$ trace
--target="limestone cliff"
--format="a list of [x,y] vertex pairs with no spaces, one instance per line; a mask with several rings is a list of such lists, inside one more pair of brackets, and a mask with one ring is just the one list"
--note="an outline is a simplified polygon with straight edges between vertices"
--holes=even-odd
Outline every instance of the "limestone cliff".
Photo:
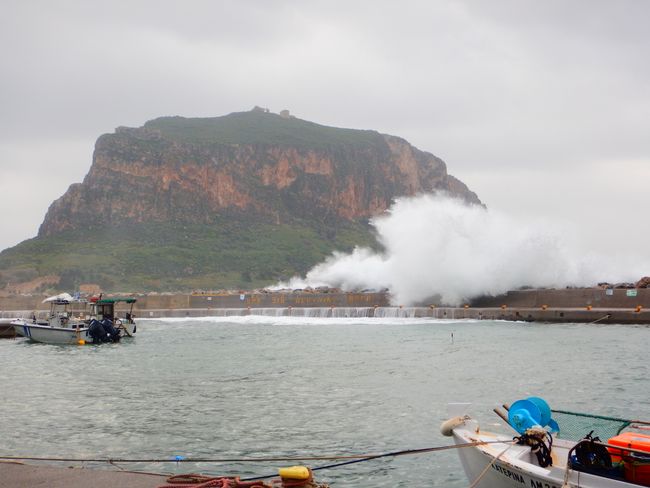
[[165,117],[150,121],[140,128],[122,128],[98,138],[90,170],[82,183],[75,184],[51,205],[37,237],[0,252],[0,292],[77,290],[92,285],[105,291],[171,291],[205,289],[246,289],[269,285],[306,272],[335,251],[350,252],[357,246],[381,248],[367,220],[387,209],[396,197],[443,190],[480,205],[478,198],[461,182],[447,174],[445,163],[431,154],[418,150],[403,139],[374,132],[327,127],[295,118],[284,112],[281,116],[258,110],[212,118]]
[[327,127],[290,117],[255,111],[205,119],[166,117],[147,122],[142,128],[118,128],[114,133],[101,136],[97,141],[90,171],[82,183],[72,185],[65,194],[50,206],[38,236],[49,236],[68,230],[148,222],[174,222],[211,223],[218,216],[233,216],[261,219],[278,224],[292,223],[295,219],[326,223],[367,219],[387,209],[395,197],[444,190],[480,205],[479,198],[460,181],[447,174],[445,163],[431,154],[419,150],[400,138],[375,132]]

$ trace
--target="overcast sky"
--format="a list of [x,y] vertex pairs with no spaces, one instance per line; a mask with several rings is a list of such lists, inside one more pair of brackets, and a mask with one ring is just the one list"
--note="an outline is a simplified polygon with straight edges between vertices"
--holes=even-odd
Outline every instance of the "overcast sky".
[[607,253],[622,253],[647,258],[650,233],[648,218],[650,203],[650,2],[645,0],[525,1],[270,1],[58,1],[0,0],[0,216],[2,224],[0,250],[35,236],[49,205],[89,171],[95,139],[121,125],[136,126],[163,115],[217,116],[262,105],[276,112],[287,108],[298,117],[326,125],[366,129],[397,135],[445,160],[449,172],[468,184],[488,206],[529,222],[560,222],[581,245]]

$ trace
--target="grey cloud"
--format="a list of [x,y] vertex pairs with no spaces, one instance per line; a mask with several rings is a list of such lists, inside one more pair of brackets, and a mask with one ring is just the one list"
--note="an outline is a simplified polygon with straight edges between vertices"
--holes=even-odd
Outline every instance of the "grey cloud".
[[[0,146],[23,147],[21,161],[27,164],[31,146],[42,146],[53,140],[83,140],[90,148],[97,136],[120,125],[138,126],[160,115],[215,116],[264,104],[276,112],[287,107],[299,117],[329,125],[375,129],[404,137],[419,147],[443,158],[455,176],[518,171],[561,173],[568,166],[587,169],[598,161],[648,161],[650,113],[650,34],[645,25],[650,13],[650,3],[643,1],[464,1],[362,2],[218,1],[166,2],[152,0],[128,2],[48,1],[28,2],[5,0],[0,21],[0,53],[4,66],[0,87]],[[477,180],[471,187],[481,196],[493,192],[494,186]],[[75,156],[81,175],[90,166],[91,151],[85,159]],[[64,158],[59,148],[52,149],[50,165]],[[35,233],[43,213],[30,215]],[[0,158],[0,170],[13,162]]]

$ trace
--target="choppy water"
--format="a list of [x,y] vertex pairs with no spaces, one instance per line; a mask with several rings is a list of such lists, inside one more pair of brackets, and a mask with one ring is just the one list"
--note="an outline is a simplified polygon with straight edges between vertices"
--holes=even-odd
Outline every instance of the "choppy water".
[[[450,444],[439,432],[439,424],[447,418],[446,406],[448,402],[468,401],[484,425],[500,422],[491,410],[494,406],[531,395],[546,397],[552,407],[631,418],[650,419],[649,328],[640,326],[537,324],[447,321],[427,319],[323,319],[248,316],[185,320],[140,320],[137,339],[119,344],[81,347],[34,344],[22,340],[0,340],[0,415],[0,455],[13,455],[116,458],[241,457],[280,455],[328,455],[390,451]],[[463,486],[468,485],[454,451],[371,461],[319,472],[317,478],[336,487]],[[257,464],[144,464],[124,467],[176,473],[196,471],[247,476],[273,474],[278,466],[295,464],[290,462]],[[329,464],[325,461],[313,461],[312,466]]]

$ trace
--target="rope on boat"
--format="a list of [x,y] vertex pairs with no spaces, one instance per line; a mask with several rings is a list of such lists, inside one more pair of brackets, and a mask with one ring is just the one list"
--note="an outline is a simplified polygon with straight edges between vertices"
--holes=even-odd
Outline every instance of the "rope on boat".
[[611,314],[606,314],[606,315],[596,320],[589,323],[588,325],[594,324],[602,320],[607,319],[611,317]]
[[507,447],[502,451],[495,457],[486,466],[476,479],[472,482],[469,488],[475,488],[479,482],[488,471],[490,467],[492,467],[500,457],[506,453],[514,444]]

